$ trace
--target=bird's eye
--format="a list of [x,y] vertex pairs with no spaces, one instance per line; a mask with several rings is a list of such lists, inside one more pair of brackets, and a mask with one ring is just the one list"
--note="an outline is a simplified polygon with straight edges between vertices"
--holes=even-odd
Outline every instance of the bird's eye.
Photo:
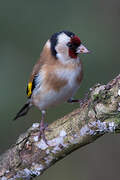
[[67,45],[70,49],[75,50],[77,49],[78,45],[76,43],[68,42]]
[[72,43],[70,42],[68,42],[67,45],[69,48],[72,48]]

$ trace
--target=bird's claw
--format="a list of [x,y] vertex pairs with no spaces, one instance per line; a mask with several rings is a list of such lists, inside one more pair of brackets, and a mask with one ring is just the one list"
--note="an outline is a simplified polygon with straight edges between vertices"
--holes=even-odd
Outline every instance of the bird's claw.
[[40,129],[38,138],[40,139],[41,137],[46,144],[47,146],[48,144],[48,142],[45,135],[45,131],[49,131],[50,133],[51,129],[49,127],[48,129],[48,124],[46,123],[42,124],[40,124]]

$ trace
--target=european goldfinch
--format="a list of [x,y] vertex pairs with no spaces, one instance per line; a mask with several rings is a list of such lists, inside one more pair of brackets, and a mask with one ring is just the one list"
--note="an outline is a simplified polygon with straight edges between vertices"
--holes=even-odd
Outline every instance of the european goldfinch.
[[82,45],[80,38],[73,33],[68,31],[62,31],[52,35],[51,37],[46,43],[41,53],[40,57],[38,61],[34,66],[27,86],[27,93],[28,99],[26,103],[18,113],[14,119],[15,120],[20,117],[26,115],[31,106],[35,106],[40,110],[42,114],[42,118],[40,124],[40,136],[42,135],[43,139],[46,141],[44,133],[45,127],[44,122],[46,110],[48,108],[67,101],[70,102],[74,102],[77,100],[72,100],[72,98],[78,89],[82,80],[83,76],[82,62],[78,56],[78,54],[83,53],[87,53],[89,52],[87,48],[86,47]]

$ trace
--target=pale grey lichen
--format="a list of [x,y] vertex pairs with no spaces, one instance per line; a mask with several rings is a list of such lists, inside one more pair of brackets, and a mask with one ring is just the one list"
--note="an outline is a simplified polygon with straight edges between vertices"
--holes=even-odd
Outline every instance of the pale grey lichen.
[[48,155],[48,156],[44,158],[46,165],[49,166],[49,165],[52,161],[53,160],[53,156],[52,155]]
[[38,128],[39,127],[39,123],[33,123],[32,128]]
[[61,146],[63,148],[64,146],[64,148],[68,146],[66,145],[68,144],[64,143],[64,139],[67,134],[65,131],[66,130],[61,130],[58,137],[57,137],[53,139],[48,141],[48,143],[50,146],[54,146],[54,148],[50,151],[55,154],[60,151],[61,151]]
[[95,90],[93,92],[93,96],[99,94],[99,92],[105,90],[105,85],[101,85],[101,86],[95,88]]
[[95,132],[96,131],[92,130],[87,124],[81,128],[80,131],[80,136],[83,136],[89,134],[89,135],[93,135]]
[[51,151],[52,153],[57,154],[55,153],[61,150],[61,149],[58,145],[54,147]]
[[53,139],[48,141],[48,146],[46,143],[43,139],[39,140],[41,141],[37,143],[37,147],[42,150],[48,149],[46,150],[46,154],[49,154],[50,150],[47,148],[50,146],[54,146],[54,147],[51,151],[51,152],[56,153],[56,151],[60,151],[62,149],[58,146],[61,145],[64,147],[67,145],[65,144],[64,143],[64,137],[68,134],[63,130],[61,130],[58,137],[54,138]]
[[33,161],[32,166],[35,166],[35,162],[34,163]]
[[[45,167],[41,164],[38,164],[32,163],[33,167],[31,167],[31,169],[26,168],[17,172],[17,173],[13,178],[9,178],[9,180],[13,180],[19,178],[20,178],[23,179],[21,178],[26,179],[32,179],[30,178],[34,175],[35,176],[39,176],[43,170],[44,168]],[[1,180],[7,180],[8,178],[7,179],[4,175],[1,179],[0,177]]]
[[118,104],[118,110],[120,113],[120,101]]
[[80,134],[81,136],[88,135],[94,135],[98,133],[113,132],[115,131],[115,128],[116,126],[114,122],[102,122],[99,120],[95,121],[94,121],[87,124],[80,129]]
[[35,166],[30,169],[26,168],[25,169],[18,172],[11,180],[14,179],[21,178],[25,179],[23,178],[28,179],[32,179],[30,178],[34,175],[35,176],[39,176],[40,175],[42,170],[44,169],[43,165],[39,164],[41,165],[37,164],[35,165],[33,165]]
[[38,176],[42,173],[40,172],[43,171],[44,167],[42,164],[38,165],[40,164],[36,164],[35,166],[34,164],[34,168],[31,168],[31,173],[37,176]]
[[35,142],[38,142],[39,138],[40,137],[36,136],[33,138]]
[[13,178],[9,178],[9,180],[16,180]]
[[72,144],[78,144],[80,140],[80,136],[76,134],[74,134],[73,137],[71,137],[69,138],[69,142]]
[[2,180],[6,180],[8,179],[4,176],[0,179]]
[[51,146],[57,146],[61,144],[61,145],[65,146],[64,143],[64,137],[65,137],[67,133],[63,130],[61,130],[59,136],[53,139],[48,141],[48,144]]
[[50,150],[48,148],[46,151],[46,154],[49,154]]
[[64,137],[68,134],[64,131],[66,130],[61,130],[60,132],[60,136],[63,137]]
[[28,176],[32,173],[31,172],[28,168],[25,168],[24,171],[27,177]]
[[39,143],[37,143],[38,148],[42,149],[43,150],[47,149],[48,147],[48,146],[42,138]]
[[11,171],[7,170],[6,169],[6,173],[9,173]]
[[95,107],[96,113],[100,115],[101,114],[109,113],[109,108],[103,104],[102,103],[98,103]]
[[118,95],[120,96],[120,88],[118,91]]
[[91,110],[88,112],[88,116],[93,119],[94,117],[95,119],[95,112],[92,110]]
[[30,179],[31,175],[31,171],[27,168],[23,169],[25,170],[21,170],[17,172],[17,174],[12,178],[14,179],[21,178],[25,178]]
[[[101,132],[105,132],[107,128],[106,122],[102,122],[99,120],[91,122],[88,124],[91,129],[92,127],[95,128],[95,130],[93,131],[99,132],[97,131]],[[96,128],[97,128],[98,129],[96,129]]]
[[116,125],[115,124],[114,122],[109,122],[108,126],[108,130],[111,132],[114,132],[115,130]]

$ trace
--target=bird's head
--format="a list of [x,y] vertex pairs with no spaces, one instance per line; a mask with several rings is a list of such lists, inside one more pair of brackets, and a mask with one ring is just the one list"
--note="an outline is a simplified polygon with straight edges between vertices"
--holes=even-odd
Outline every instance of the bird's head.
[[68,60],[74,59],[74,60],[78,59],[78,54],[84,53],[88,53],[89,52],[87,48],[86,47],[82,45],[80,38],[73,33],[68,31],[62,31],[57,33],[56,33],[51,36],[50,41],[50,47],[52,55],[56,58],[59,59],[64,62]]

